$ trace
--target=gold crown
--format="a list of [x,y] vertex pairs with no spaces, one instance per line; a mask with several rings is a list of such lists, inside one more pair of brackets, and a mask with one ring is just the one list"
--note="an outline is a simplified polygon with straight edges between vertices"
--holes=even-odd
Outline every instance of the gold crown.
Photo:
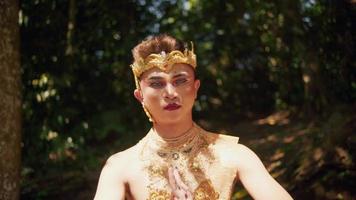
[[135,77],[136,88],[139,88],[139,77],[146,71],[152,68],[156,67],[166,72],[170,70],[174,64],[181,63],[188,64],[193,67],[194,70],[196,67],[196,56],[194,52],[193,43],[191,43],[192,47],[191,51],[186,48],[183,52],[182,52],[178,50],[171,51],[171,52],[167,54],[163,51],[159,54],[151,54],[144,59],[142,58],[138,59],[132,64],[131,65],[132,70]]

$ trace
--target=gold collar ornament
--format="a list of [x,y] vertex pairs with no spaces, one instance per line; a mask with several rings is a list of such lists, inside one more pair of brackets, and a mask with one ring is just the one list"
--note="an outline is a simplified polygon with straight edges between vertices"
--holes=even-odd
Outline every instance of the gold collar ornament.
[[145,58],[140,58],[135,61],[131,66],[134,76],[135,80],[136,88],[139,88],[139,77],[146,71],[152,68],[156,67],[166,72],[168,72],[172,68],[174,64],[181,63],[187,64],[191,66],[192,66],[194,70],[196,67],[196,56],[194,52],[194,49],[192,41],[191,44],[191,50],[187,49],[187,48],[182,52],[178,50],[175,50],[168,53],[168,54],[164,51],[158,54],[151,54]]
[[173,139],[162,138],[153,128],[142,141],[140,157],[141,160],[144,164],[143,170],[148,173],[148,183],[147,187],[149,191],[149,196],[147,200],[172,200],[172,189],[169,183],[168,172],[168,167],[175,167],[179,172],[183,182],[191,189],[195,200],[218,200],[220,195],[213,186],[212,182],[209,178],[208,171],[216,159],[210,149],[208,139],[203,130],[197,124],[193,123],[192,127],[186,132],[183,135]]

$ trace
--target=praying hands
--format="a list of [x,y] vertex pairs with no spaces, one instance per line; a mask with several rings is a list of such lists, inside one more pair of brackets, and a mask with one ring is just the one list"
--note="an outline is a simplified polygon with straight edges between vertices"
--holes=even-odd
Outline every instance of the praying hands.
[[171,167],[168,169],[169,183],[170,184],[172,191],[172,200],[193,200],[193,196],[187,185],[185,184],[184,183],[181,178],[177,167]]

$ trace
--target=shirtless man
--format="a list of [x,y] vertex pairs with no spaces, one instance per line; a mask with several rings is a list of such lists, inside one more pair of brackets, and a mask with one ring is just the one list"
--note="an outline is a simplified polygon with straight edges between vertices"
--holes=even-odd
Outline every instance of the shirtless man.
[[236,181],[240,181],[251,196],[255,199],[287,200],[292,198],[288,193],[268,172],[256,154],[244,145],[238,143],[238,137],[230,136],[208,132],[199,127],[192,119],[192,109],[201,82],[195,77],[196,57],[193,49],[189,50],[178,40],[168,35],[159,35],[143,41],[132,50],[135,63],[131,65],[136,83],[135,97],[142,105],[152,124],[152,128],[145,137],[134,146],[124,151],[112,155],[108,160],[101,173],[96,193],[95,200],[112,200],[131,199],[144,200],[197,199],[214,200],[221,199],[226,200],[231,198],[233,188]]

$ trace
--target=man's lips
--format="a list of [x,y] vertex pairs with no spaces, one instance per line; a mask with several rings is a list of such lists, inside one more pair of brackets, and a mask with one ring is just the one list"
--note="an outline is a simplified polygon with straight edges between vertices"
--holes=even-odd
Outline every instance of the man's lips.
[[170,104],[169,104],[163,108],[166,110],[169,110],[170,111],[178,109],[182,106],[179,105],[174,103]]

